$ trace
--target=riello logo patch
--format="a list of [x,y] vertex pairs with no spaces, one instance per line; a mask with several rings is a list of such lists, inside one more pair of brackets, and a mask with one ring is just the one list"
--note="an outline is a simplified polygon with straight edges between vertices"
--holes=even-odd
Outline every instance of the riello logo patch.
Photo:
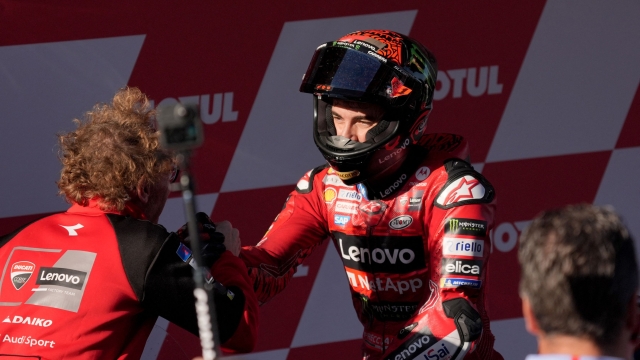
[[21,261],[14,263],[11,267],[11,271],[10,275],[12,283],[16,290],[20,290],[27,282],[29,280],[35,269],[35,264],[28,261]]

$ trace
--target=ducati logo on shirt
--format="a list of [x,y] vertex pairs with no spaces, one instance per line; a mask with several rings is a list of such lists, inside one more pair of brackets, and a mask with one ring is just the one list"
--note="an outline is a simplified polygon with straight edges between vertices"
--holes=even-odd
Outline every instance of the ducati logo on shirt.
[[18,261],[11,266],[11,272],[10,276],[12,281],[13,286],[19,291],[29,279],[33,273],[35,269],[35,264],[27,261]]

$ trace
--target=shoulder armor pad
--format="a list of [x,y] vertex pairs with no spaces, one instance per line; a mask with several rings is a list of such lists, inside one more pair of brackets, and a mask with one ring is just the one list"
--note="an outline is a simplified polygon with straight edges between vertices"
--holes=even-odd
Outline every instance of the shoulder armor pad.
[[317,167],[306,173],[299,181],[296,186],[296,192],[303,194],[310,193],[313,189],[313,181],[316,174],[329,166],[326,164]]
[[482,203],[490,203],[493,199],[495,195],[495,191],[492,185],[466,161],[456,158],[445,160],[444,167],[448,174],[448,178],[434,201],[434,206],[444,209],[449,209],[453,207],[467,204]]

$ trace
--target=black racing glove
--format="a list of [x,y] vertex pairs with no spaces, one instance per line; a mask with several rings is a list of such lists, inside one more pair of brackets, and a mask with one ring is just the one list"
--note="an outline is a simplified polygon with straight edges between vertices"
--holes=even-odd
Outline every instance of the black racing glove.
[[[196,217],[200,239],[201,251],[204,264],[210,269],[226,249],[224,242],[225,238],[223,234],[216,231],[216,227],[215,225],[207,214],[203,212],[197,212]],[[182,242],[190,248],[192,248],[191,242],[189,238],[188,223],[186,223],[176,232],[181,242]]]

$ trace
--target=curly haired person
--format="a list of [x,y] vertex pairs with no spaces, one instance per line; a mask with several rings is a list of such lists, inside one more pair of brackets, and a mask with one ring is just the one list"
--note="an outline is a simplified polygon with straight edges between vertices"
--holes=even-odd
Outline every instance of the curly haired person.
[[[174,155],[161,147],[152,109],[146,96],[135,87],[118,90],[111,104],[99,104],[85,114],[84,120],[75,120],[76,130],[59,136],[62,171],[58,183],[59,191],[71,205],[68,211],[47,216],[0,238],[0,261],[4,270],[0,279],[0,326],[0,352],[4,356],[49,359],[139,359],[157,317],[161,316],[193,333],[198,334],[190,251],[175,233],[170,233],[157,223],[169,194],[169,185],[177,176]],[[219,283],[214,294],[222,346],[225,350],[244,352],[252,350],[256,340],[258,307],[244,263],[222,246],[219,256],[209,258],[210,275]]]

